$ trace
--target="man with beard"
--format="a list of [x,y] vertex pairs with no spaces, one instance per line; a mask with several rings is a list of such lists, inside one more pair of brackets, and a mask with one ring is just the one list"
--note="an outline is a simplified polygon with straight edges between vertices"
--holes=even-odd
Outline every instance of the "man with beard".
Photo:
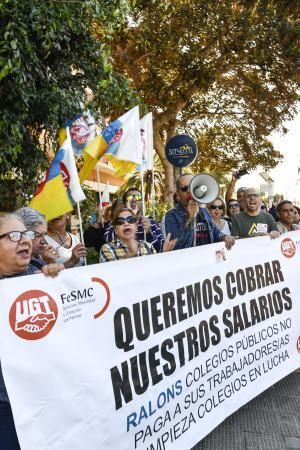
[[[161,230],[159,225],[154,219],[143,216],[142,205],[142,193],[138,189],[134,188],[130,188],[123,194],[123,203],[125,207],[130,209],[135,217],[137,218],[137,229],[136,236],[137,240],[144,240],[149,243],[152,244],[156,252],[158,253],[162,251],[162,247],[163,239]],[[105,233],[105,238],[106,242],[110,242],[114,240],[115,237],[114,226],[111,224],[107,229]]]
[[279,236],[279,232],[277,229],[276,223],[271,214],[261,210],[261,199],[259,194],[255,188],[249,188],[245,190],[244,195],[245,210],[232,217],[232,228],[231,232],[232,236],[241,238],[266,235],[269,234],[271,238],[275,238]]

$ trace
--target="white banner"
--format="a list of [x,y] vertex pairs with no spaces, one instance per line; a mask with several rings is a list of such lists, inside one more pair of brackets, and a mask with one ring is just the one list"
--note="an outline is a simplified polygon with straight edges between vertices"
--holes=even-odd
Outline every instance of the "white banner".
[[55,280],[39,275],[1,281],[0,318],[0,353],[3,370],[22,450],[75,450],[98,449],[141,450],[189,449],[237,409],[285,376],[300,367],[300,281],[299,274],[300,252],[300,230],[275,239],[260,237],[238,241],[230,252],[225,251],[223,243],[122,261],[66,270]]

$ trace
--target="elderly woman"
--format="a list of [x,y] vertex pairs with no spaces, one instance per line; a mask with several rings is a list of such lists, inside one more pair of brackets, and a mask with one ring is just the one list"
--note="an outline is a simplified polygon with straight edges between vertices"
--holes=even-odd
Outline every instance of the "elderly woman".
[[48,230],[45,239],[49,245],[53,246],[58,253],[58,257],[56,258],[56,262],[64,264],[65,268],[69,268],[73,267],[82,266],[84,263],[84,258],[87,253],[86,247],[81,243],[77,237],[67,231],[67,227],[69,219],[69,214],[65,214],[53,219],[48,222]]
[[[34,265],[30,264],[32,252],[32,243],[35,237],[35,232],[32,230],[27,230],[20,217],[14,214],[4,214],[0,216],[0,279],[29,275],[40,272]],[[20,448],[18,442],[9,401],[4,382],[0,364],[0,436],[1,448],[8,450],[16,450]],[[41,270],[45,275],[52,274],[57,274],[59,267],[54,270],[57,264],[42,266]]]
[[16,211],[17,216],[19,216],[23,222],[27,230],[31,230],[35,232],[35,236],[32,242],[32,257],[30,263],[39,269],[43,266],[48,263],[54,263],[58,255],[58,252],[52,246],[48,245],[45,239],[47,232],[47,222],[44,216],[36,210],[32,208],[27,207],[23,207]]
[[[153,245],[145,241],[136,239],[137,223],[137,219],[130,208],[122,208],[116,210],[113,217],[113,224],[116,237],[113,241],[103,245],[100,251],[100,256],[99,258],[100,262],[105,262],[123,259],[150,254],[157,253],[153,246]],[[166,239],[163,246],[163,252],[173,250],[177,240],[170,241],[170,233]]]

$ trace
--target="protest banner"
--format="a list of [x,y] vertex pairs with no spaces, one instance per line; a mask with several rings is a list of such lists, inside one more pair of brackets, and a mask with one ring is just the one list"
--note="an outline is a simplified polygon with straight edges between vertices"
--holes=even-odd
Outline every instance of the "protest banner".
[[298,271],[300,256],[300,231],[294,231],[272,241],[268,236],[239,240],[230,252],[226,251],[223,243],[80,268],[65,270],[55,280],[39,275],[1,281],[0,326],[0,353],[3,370],[22,450],[53,449],[69,450],[104,449],[137,450],[189,449],[237,409],[288,374],[300,367],[300,282]]

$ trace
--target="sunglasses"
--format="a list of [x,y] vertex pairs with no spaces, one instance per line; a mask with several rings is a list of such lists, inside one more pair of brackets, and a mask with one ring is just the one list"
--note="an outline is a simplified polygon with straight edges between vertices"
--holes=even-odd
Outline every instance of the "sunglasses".
[[215,210],[219,209],[217,210],[223,210],[224,208],[224,206],[222,205],[211,205],[210,209]]
[[137,201],[141,201],[142,199],[142,195],[140,194],[128,194],[130,195],[126,196],[126,201],[130,201],[134,199]]
[[179,186],[179,188],[178,189],[182,192],[188,192],[189,190],[189,186]]
[[35,232],[31,230],[27,230],[22,232],[20,231],[13,231],[0,235],[0,239],[5,238],[7,235],[12,242],[17,242],[21,241],[23,235],[31,240],[33,240],[35,237]]
[[126,223],[131,224],[133,224],[137,222],[137,220],[136,218],[132,216],[127,216],[129,217],[120,217],[115,220],[115,225],[122,225]]
[[233,204],[229,204],[228,207],[229,208],[239,208],[240,207],[239,203],[231,203]]

